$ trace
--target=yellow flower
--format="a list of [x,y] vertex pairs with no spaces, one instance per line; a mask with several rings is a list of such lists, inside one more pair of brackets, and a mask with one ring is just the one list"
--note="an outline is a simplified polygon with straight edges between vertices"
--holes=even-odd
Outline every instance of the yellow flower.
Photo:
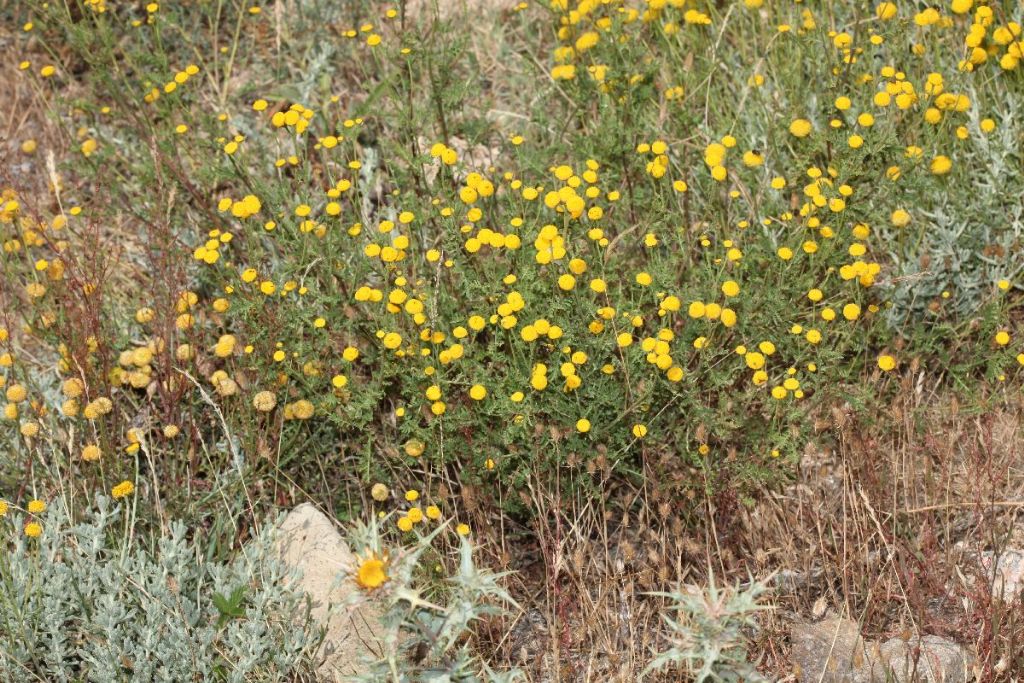
[[810,121],[798,118],[792,121],[789,127],[789,132],[794,136],[800,138],[808,137],[812,130],[812,125]]
[[39,514],[43,512],[48,508],[46,504],[43,500],[34,499],[29,502],[27,508],[28,512],[35,514]]
[[877,360],[877,366],[883,371],[888,372],[894,370],[897,364],[896,359],[890,355],[880,355]]
[[135,489],[134,485],[131,481],[125,480],[112,487],[111,494],[114,499],[118,499],[126,497],[132,494]]
[[464,523],[457,524],[456,531],[460,536],[467,536],[470,532],[470,526]]
[[371,497],[378,502],[383,502],[388,498],[389,494],[388,487],[382,483],[375,483],[371,489]]
[[302,420],[308,419],[313,416],[314,406],[310,401],[303,399],[295,402],[292,406],[292,413],[295,418]]
[[591,428],[591,424],[589,420],[585,418],[580,418],[576,423],[576,427],[577,431],[581,433],[585,433],[589,432]]
[[368,591],[372,591],[380,587],[389,580],[386,571],[386,561],[371,553],[360,562],[356,574],[356,581],[359,586]]
[[892,2],[882,2],[877,5],[875,9],[876,15],[880,20],[889,20],[896,16],[897,12],[896,4]]
[[1004,330],[1000,330],[995,336],[995,341],[997,345],[1002,346],[1006,346],[1010,341],[1010,336],[1008,332]]
[[272,392],[264,390],[257,393],[253,398],[252,404],[256,410],[262,412],[270,412],[276,405],[277,400],[275,394]]
[[632,430],[631,430],[634,437],[638,439],[642,439],[647,435],[648,431],[646,425],[639,423],[633,425]]
[[36,522],[31,522],[24,527],[24,534],[29,537],[34,538],[39,537],[42,532],[42,528],[40,524]]
[[911,215],[904,209],[895,209],[891,215],[891,221],[892,225],[898,228],[904,227],[910,223],[911,219]]
[[938,155],[930,162],[930,170],[933,175],[946,175],[952,170],[952,162],[950,158],[943,155]]

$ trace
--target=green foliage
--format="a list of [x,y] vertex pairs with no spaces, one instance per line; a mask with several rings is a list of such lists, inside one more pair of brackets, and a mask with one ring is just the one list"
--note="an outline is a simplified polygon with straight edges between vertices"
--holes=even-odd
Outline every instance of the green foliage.
[[[96,5],[27,3],[39,45],[63,45],[72,55],[53,78],[25,70],[81,145],[58,214],[70,224],[66,246],[53,230],[35,241],[13,226],[22,257],[4,266],[8,281],[37,284],[40,262],[62,261],[64,270],[11,307],[30,330],[10,335],[16,351],[41,343],[54,354],[61,379],[80,375],[90,399],[111,398],[117,409],[80,429],[109,453],[130,449],[143,436],[170,482],[224,471],[228,453],[257,481],[315,482],[340,510],[378,480],[408,488],[437,477],[499,493],[539,478],[590,499],[603,495],[608,475],[651,479],[675,501],[687,500],[697,488],[750,490],[786,477],[810,431],[809,413],[849,393],[884,394],[896,390],[876,364],[882,355],[901,368],[926,364],[961,382],[1017,378],[1023,354],[1016,336],[995,343],[1019,308],[1022,94],[1008,6],[948,17],[899,9],[893,17],[870,14],[859,3],[686,6],[681,3],[544,3],[486,17],[486,39],[443,8],[309,2],[273,19],[242,1],[161,6],[143,16],[121,3]],[[51,395],[45,434],[68,434],[84,417]],[[55,216],[8,209],[6,226]],[[118,249],[126,255],[98,274],[86,266]],[[986,57],[962,47],[981,28]],[[515,495],[500,497],[507,510],[531,514]],[[95,335],[82,334],[81,318],[104,321]],[[163,438],[167,425],[187,428],[188,439]],[[142,428],[123,418],[145,412],[155,417]],[[11,381],[38,374],[14,362]],[[81,297],[93,284],[117,297]],[[214,399],[208,403],[188,378],[195,377]],[[74,99],[54,84],[74,80]]]

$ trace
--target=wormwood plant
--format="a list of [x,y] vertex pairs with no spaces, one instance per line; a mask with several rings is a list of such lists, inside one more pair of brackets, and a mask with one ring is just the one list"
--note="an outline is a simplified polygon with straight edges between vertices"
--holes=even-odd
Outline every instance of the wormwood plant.
[[0,519],[0,681],[191,681],[195,680],[260,681],[302,680],[310,657],[320,640],[316,627],[309,621],[305,598],[292,590],[288,573],[271,558],[271,532],[256,538],[230,562],[209,561],[201,544],[187,538],[185,525],[176,523],[150,541],[137,537],[129,510],[100,495],[86,521],[72,524],[61,498],[43,513],[45,527],[36,537],[22,534],[23,518],[15,513]]

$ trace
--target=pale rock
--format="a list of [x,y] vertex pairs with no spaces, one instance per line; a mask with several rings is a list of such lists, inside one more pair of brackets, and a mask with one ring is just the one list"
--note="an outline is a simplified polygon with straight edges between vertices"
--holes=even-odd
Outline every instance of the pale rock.
[[365,671],[367,659],[379,657],[384,631],[381,621],[382,609],[373,602],[357,599],[359,588],[352,578],[357,561],[340,534],[334,521],[306,502],[291,511],[280,526],[277,543],[279,556],[286,565],[302,573],[297,586],[310,597],[312,618],[327,631],[320,651],[317,672],[322,681],[337,681]]
[[[992,596],[1007,603],[1013,603],[1024,590],[1024,551],[1010,548],[1003,551],[995,562],[994,580],[992,587]],[[982,564],[988,574],[992,576],[993,553],[985,551],[982,555]]]

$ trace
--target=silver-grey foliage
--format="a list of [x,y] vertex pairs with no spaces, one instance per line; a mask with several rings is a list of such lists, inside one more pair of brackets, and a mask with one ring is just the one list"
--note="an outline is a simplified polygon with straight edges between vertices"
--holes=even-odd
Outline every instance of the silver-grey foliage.
[[[428,535],[421,536],[417,544],[391,561],[388,581],[381,599],[386,599],[390,606],[383,618],[385,630],[384,651],[380,659],[371,663],[365,674],[351,678],[351,683],[510,683],[524,679],[520,670],[496,671],[472,653],[467,641],[477,623],[483,618],[504,613],[507,607],[516,604],[501,583],[506,574],[497,574],[475,565],[471,541],[461,538],[459,569],[448,579],[441,604],[427,597],[415,584],[414,572],[443,526]],[[378,526],[372,524],[352,530],[353,546],[379,551],[381,544]]]
[[131,544],[131,525],[125,524],[123,507],[101,497],[87,522],[72,524],[58,499],[43,516],[44,533],[34,540],[24,536],[19,515],[0,520],[0,680],[7,681],[247,681],[304,680],[310,656],[321,638],[308,616],[305,598],[291,589],[291,577],[272,557],[269,532],[252,542],[229,563],[207,562],[199,545],[189,539],[184,524],[172,523],[168,533],[159,535],[152,550]]
[[712,574],[707,586],[695,591],[682,591],[655,594],[669,599],[671,611],[677,613],[676,617],[662,615],[669,628],[670,646],[654,658],[645,670],[645,674],[671,667],[680,669],[698,683],[708,681],[729,683],[743,681],[747,683],[754,683],[765,680],[747,659],[748,641],[747,632],[756,626],[756,614],[766,608],[761,603],[761,597],[766,590],[765,583],[753,581],[746,587],[718,587]]

